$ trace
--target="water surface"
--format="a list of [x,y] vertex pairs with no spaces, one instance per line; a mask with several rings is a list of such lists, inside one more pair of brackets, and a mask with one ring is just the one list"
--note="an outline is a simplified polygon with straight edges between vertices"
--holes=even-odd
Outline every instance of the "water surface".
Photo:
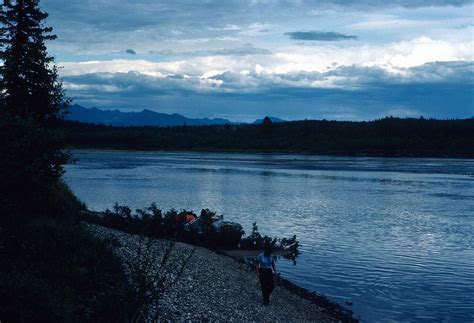
[[353,311],[365,321],[434,321],[473,322],[474,315],[474,160],[458,159],[337,157],[279,154],[256,154],[157,152],[137,152],[78,150],[73,152],[77,162],[67,166],[66,180],[75,192],[91,209],[101,211],[117,202],[135,208],[141,208],[155,201],[162,210],[187,208],[198,212],[205,207],[224,215],[225,219],[241,223],[246,231],[250,233],[252,222],[257,221],[260,231],[265,234],[281,236],[296,234],[302,245],[302,253],[296,264],[280,260],[278,266],[283,275],[299,285],[326,295],[342,305],[348,299],[353,299]]

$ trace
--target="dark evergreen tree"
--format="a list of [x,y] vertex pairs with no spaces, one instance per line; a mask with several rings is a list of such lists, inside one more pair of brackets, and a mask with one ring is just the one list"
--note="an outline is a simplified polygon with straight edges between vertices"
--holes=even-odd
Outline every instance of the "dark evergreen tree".
[[69,155],[63,151],[64,141],[60,133],[54,126],[56,121],[61,118],[69,103],[65,96],[53,59],[47,52],[45,42],[56,38],[52,33],[52,28],[43,26],[47,14],[39,9],[39,0],[4,0],[0,16],[0,35],[1,57],[3,61],[0,83],[0,147],[0,202],[3,206],[21,213],[40,210],[50,210],[63,172],[63,165],[67,162]]
[[65,94],[61,84],[58,80],[58,71],[52,56],[48,55],[45,41],[53,40],[57,37],[51,34],[53,28],[44,26],[44,21],[49,15],[39,9],[39,0],[4,0],[1,19],[2,27],[1,32],[2,58],[4,62],[2,73],[3,109],[10,115],[31,118],[43,126],[49,126],[52,122],[62,117],[68,106],[69,100],[65,98]]
[[108,246],[93,237],[81,226],[75,225],[73,215],[83,208],[75,197],[60,180],[63,165],[69,156],[63,152],[64,143],[54,121],[60,118],[64,110],[64,95],[52,57],[47,54],[45,41],[56,38],[51,35],[51,28],[44,27],[43,22],[47,15],[39,9],[37,0],[3,1],[0,13],[0,49],[1,53],[0,104],[0,293],[0,321],[20,322],[38,321],[61,322],[78,321],[93,322],[127,322],[142,304],[128,301],[136,298],[126,282],[119,261]]

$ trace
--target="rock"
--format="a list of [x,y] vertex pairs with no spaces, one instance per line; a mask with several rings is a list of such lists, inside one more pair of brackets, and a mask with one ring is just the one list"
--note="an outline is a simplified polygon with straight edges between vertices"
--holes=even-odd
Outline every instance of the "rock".
[[[176,243],[170,258],[170,276],[176,277],[178,267],[182,260],[196,247],[194,252],[177,283],[164,293],[161,298],[146,311],[150,315],[148,321],[152,320],[152,313],[158,310],[161,321],[183,321],[188,320],[199,321],[267,321],[276,322],[303,321],[336,322],[340,321],[308,300],[297,295],[277,284],[270,298],[270,306],[264,307],[261,302],[262,298],[258,280],[254,271],[230,258],[207,249],[182,243]],[[119,243],[114,249],[116,254],[121,258],[125,273],[130,276],[132,269],[138,264],[133,263],[141,243],[139,237],[96,225],[85,224],[90,232],[101,238],[116,239]],[[157,272],[164,250],[169,242],[167,240],[151,239],[152,256],[155,260],[150,270]]]

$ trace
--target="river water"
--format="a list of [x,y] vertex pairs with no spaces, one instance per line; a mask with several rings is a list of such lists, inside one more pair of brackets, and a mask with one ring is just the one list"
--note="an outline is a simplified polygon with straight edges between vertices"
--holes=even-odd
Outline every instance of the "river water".
[[[474,322],[474,160],[460,159],[340,157],[281,154],[250,154],[183,152],[136,152],[89,150],[74,150],[73,155],[77,160],[75,164],[67,165],[65,179],[75,193],[93,210],[101,211],[117,202],[135,208],[142,208],[154,201],[163,210],[186,208],[198,212],[205,207],[224,215],[225,219],[241,223],[246,231],[250,233],[252,222],[257,221],[260,233],[279,236],[296,234],[302,245],[302,253],[295,263],[279,259],[277,268],[285,277],[299,285],[322,294],[354,311],[355,316],[367,322],[384,321],[431,321]],[[348,299],[354,300],[351,307],[344,305]]]

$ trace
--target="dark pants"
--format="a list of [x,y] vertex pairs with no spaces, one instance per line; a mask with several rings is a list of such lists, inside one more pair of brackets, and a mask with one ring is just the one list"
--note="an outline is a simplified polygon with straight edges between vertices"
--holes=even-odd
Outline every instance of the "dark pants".
[[259,269],[259,277],[262,291],[263,301],[265,305],[269,305],[269,298],[272,291],[274,287],[274,282],[273,273],[271,269]]

